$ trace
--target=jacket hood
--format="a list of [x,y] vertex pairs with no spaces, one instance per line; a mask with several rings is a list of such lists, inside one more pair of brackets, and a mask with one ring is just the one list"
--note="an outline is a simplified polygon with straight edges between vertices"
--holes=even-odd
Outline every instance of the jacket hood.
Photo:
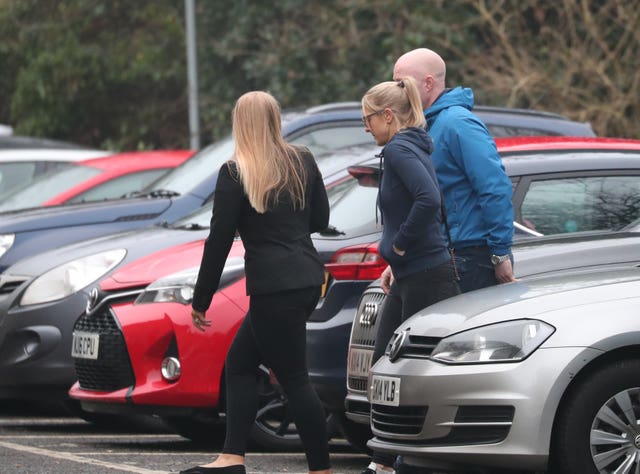
[[412,143],[430,155],[433,151],[433,141],[428,133],[424,128],[412,127],[410,128],[404,129],[394,135],[392,139],[396,141],[403,141]]
[[474,104],[474,95],[472,89],[468,88],[456,87],[456,88],[447,90],[427,109],[425,111],[425,115],[427,120],[436,115],[444,109],[454,106],[460,106],[472,111]]

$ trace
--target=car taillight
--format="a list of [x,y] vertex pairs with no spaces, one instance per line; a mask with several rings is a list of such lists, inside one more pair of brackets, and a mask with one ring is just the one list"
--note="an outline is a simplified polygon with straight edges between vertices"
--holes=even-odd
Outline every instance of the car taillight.
[[381,274],[387,266],[387,262],[379,255],[377,243],[347,247],[337,251],[333,256],[330,263],[325,265],[326,270],[329,271],[333,278],[337,280],[376,280]]

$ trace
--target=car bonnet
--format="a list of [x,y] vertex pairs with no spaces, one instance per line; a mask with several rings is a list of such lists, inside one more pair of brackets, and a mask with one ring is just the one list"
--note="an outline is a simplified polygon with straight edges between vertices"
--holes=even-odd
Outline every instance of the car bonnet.
[[586,271],[533,278],[487,288],[463,294],[447,299],[418,312],[403,323],[396,331],[409,330],[411,334],[440,338],[475,327],[509,320],[540,317],[545,313],[572,306],[610,300],[628,292],[627,285],[637,285],[640,281],[640,267],[631,267],[623,269]]

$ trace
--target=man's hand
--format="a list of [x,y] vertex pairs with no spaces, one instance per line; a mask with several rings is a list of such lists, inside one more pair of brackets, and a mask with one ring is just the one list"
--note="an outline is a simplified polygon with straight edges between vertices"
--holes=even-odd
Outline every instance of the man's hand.
[[191,315],[193,324],[197,329],[203,332],[205,331],[205,327],[211,326],[211,321],[205,319],[205,313],[192,309]]
[[507,283],[516,281],[513,272],[512,264],[510,259],[509,259],[499,264],[494,266],[494,270],[496,278],[499,283]]
[[386,294],[388,294],[390,290],[390,287],[394,280],[394,277],[390,266],[387,266],[387,267],[383,272],[381,276],[381,287]]

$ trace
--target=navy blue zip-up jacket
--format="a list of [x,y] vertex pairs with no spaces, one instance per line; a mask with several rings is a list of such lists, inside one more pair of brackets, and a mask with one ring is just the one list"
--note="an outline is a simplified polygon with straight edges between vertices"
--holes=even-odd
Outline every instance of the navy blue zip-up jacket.
[[[442,230],[441,197],[434,168],[430,158],[432,143],[427,131],[420,128],[408,128],[396,133],[383,148],[382,153],[384,165],[378,198],[378,203],[383,219],[383,231],[379,249],[380,254],[391,266],[395,278],[400,279],[415,273],[436,267],[451,259]],[[402,257],[393,251],[393,245],[400,250],[406,253]]]

